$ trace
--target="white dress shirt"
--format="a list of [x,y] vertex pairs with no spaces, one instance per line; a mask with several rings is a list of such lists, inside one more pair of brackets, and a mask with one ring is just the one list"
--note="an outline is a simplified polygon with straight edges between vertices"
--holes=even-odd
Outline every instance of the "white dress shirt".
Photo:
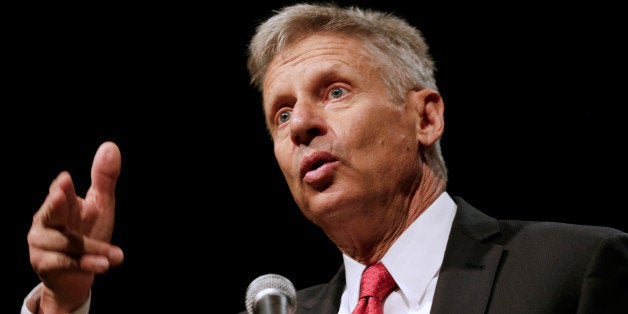
[[[426,314],[430,312],[433,298],[450,231],[456,211],[456,204],[448,193],[444,192],[412,223],[408,229],[404,231],[381,260],[399,286],[386,298],[384,305],[384,312],[388,314]],[[366,266],[343,254],[344,265],[346,272],[346,286],[341,298],[339,314],[351,314],[358,301],[361,275]]]

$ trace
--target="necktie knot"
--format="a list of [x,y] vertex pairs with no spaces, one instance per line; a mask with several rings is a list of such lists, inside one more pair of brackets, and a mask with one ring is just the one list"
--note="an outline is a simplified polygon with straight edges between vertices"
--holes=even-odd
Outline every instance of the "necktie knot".
[[391,275],[382,263],[378,262],[365,270],[361,277],[359,301],[357,306],[353,313],[382,313],[383,311],[383,301],[385,298],[397,285]]

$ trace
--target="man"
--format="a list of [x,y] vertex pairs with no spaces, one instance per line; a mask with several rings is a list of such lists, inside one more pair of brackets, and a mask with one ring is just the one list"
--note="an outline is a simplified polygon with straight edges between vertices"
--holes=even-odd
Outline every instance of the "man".
[[[628,234],[611,228],[543,222],[505,221],[488,217],[462,199],[447,193],[447,169],[440,151],[440,140],[444,131],[444,102],[435,84],[433,62],[420,32],[395,16],[357,9],[344,9],[330,5],[298,4],[284,8],[260,25],[250,44],[249,70],[252,82],[261,92],[266,123],[273,142],[275,156],[296,203],[307,218],[321,228],[342,253],[343,261],[336,276],[327,283],[299,290],[296,313],[351,313],[365,301],[361,300],[361,276],[374,266],[386,270],[392,291],[380,299],[384,313],[622,313],[628,311]],[[64,172],[51,184],[50,193],[35,216],[28,236],[31,262],[43,282],[24,302],[33,313],[37,307],[47,313],[89,310],[90,290],[95,275],[122,263],[122,251],[109,243],[113,226],[114,188],[120,169],[120,153],[114,143],[104,143],[96,154],[92,170],[92,185],[84,200],[76,196],[70,177]]]

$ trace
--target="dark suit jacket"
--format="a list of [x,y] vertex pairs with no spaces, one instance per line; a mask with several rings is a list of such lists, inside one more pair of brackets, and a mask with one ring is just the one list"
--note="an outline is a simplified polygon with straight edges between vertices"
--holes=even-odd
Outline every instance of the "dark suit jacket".
[[[480,212],[460,198],[454,197],[458,206],[445,254],[433,301],[431,313],[553,313],[628,313],[628,234],[612,228],[545,222],[496,220]],[[344,266],[342,266],[330,282],[300,290],[297,294],[297,313],[334,314],[338,312],[340,300],[345,284]]]

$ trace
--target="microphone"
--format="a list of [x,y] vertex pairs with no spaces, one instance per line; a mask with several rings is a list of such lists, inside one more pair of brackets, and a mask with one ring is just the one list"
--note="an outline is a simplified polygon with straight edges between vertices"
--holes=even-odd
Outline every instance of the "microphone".
[[286,278],[277,274],[267,274],[258,277],[251,282],[247,288],[245,302],[248,314],[294,314],[296,311],[296,291],[294,285]]

